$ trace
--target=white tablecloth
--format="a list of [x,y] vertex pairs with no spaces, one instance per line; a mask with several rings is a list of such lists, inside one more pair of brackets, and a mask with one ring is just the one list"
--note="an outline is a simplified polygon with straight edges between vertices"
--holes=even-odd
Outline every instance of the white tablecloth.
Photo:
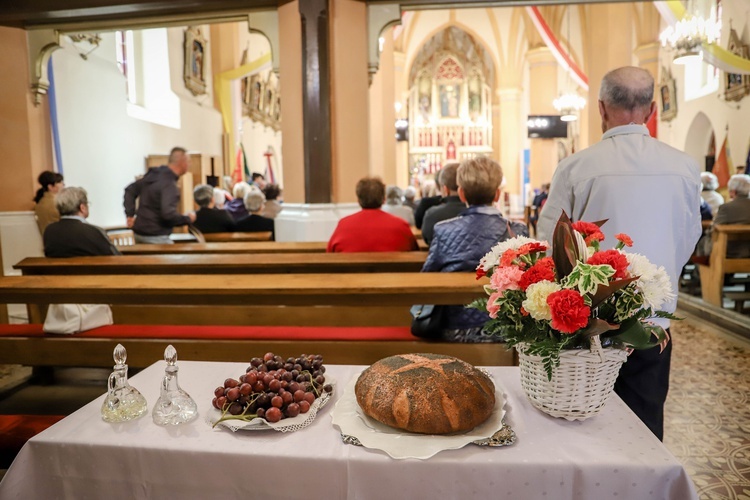
[[[137,498],[244,498],[285,499],[305,497],[327,499],[467,498],[683,500],[697,498],[691,481],[680,464],[615,395],[599,415],[583,422],[570,422],[545,415],[529,405],[520,387],[518,368],[496,366],[488,369],[507,394],[506,420],[517,433],[517,443],[507,448],[488,448],[469,445],[459,450],[444,451],[427,460],[394,460],[380,451],[344,444],[331,422],[331,411],[339,392],[308,429],[284,434],[272,430],[234,433],[225,429],[212,429],[205,420],[215,388],[226,378],[242,375],[247,364],[179,361],[181,386],[198,402],[201,414],[197,421],[176,428],[155,426],[150,414],[134,422],[112,425],[100,420],[101,397],[28,441],[0,484],[0,498],[132,499]],[[157,362],[130,380],[143,394],[151,407],[156,402],[165,363]],[[327,375],[333,376],[341,389],[365,367],[329,365]]]

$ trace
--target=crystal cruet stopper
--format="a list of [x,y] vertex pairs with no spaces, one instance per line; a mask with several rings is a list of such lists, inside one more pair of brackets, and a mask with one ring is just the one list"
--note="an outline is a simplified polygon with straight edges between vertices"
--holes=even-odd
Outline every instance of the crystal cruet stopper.
[[128,383],[128,367],[125,363],[127,358],[126,349],[119,343],[114,350],[113,357],[115,363],[113,370],[108,379],[108,392],[102,405],[101,412],[102,419],[107,422],[123,422],[139,418],[147,412],[147,402],[141,393]]
[[197,418],[198,414],[197,405],[190,395],[179,387],[177,375],[178,369],[176,365],[177,357],[177,353],[175,349],[172,345],[168,345],[164,353],[167,364],[160,390],[160,396],[155,405],[152,413],[153,421],[159,425],[177,425],[189,422]]

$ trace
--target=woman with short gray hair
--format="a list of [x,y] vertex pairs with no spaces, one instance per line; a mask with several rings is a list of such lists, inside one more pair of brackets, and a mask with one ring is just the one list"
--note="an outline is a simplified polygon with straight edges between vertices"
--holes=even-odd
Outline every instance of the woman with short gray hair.
[[244,196],[244,204],[246,209],[249,213],[249,215],[237,221],[237,231],[248,232],[271,232],[271,241],[275,241],[275,229],[274,220],[261,215],[266,199],[262,191],[259,188],[255,187]]
[[196,214],[196,220],[193,225],[203,233],[212,233],[231,232],[235,231],[235,222],[232,217],[227,211],[215,207],[214,188],[207,184],[202,184],[195,187],[193,194],[195,203],[200,207]]
[[79,187],[68,187],[60,190],[55,197],[55,204],[61,215],[60,220],[49,224],[45,230],[43,237],[45,257],[62,258],[81,256],[112,255],[120,255],[120,252],[116,249],[102,229],[87,222],[86,219],[89,215],[89,203],[86,190]]
[[722,195],[715,191],[719,186],[718,179],[715,174],[706,171],[700,174],[702,185],[702,190],[701,195],[702,199],[706,201],[710,208],[712,217],[716,215],[719,207],[725,201]]

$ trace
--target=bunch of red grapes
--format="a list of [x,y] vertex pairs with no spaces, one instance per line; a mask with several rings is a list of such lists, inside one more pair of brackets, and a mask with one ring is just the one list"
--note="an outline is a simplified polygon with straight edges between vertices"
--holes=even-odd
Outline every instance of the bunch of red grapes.
[[296,358],[291,357],[286,360],[270,351],[261,358],[253,358],[245,373],[237,379],[229,378],[224,381],[224,385],[215,389],[212,403],[214,407],[222,411],[222,417],[219,421],[233,419],[248,421],[257,418],[262,418],[271,423],[278,422],[285,418],[292,418],[308,412],[313,402],[325,392],[332,393],[332,384],[326,384],[325,375],[325,368],[322,355],[302,355]]

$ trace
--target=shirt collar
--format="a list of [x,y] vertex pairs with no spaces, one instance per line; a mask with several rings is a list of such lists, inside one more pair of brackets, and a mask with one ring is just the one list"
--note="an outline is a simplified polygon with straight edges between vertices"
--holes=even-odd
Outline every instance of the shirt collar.
[[488,215],[501,215],[501,212],[493,206],[477,205],[472,205],[465,211],[464,211],[462,215],[473,213],[478,213]]
[[607,139],[614,136],[619,135],[633,134],[650,135],[648,129],[645,125],[641,124],[632,124],[631,124],[614,127],[608,130],[603,134],[602,139]]
[[72,215],[74,216],[69,216],[65,215],[67,216],[61,216],[61,219],[73,219],[78,220],[82,222],[86,223],[86,221],[84,217],[78,216]]

